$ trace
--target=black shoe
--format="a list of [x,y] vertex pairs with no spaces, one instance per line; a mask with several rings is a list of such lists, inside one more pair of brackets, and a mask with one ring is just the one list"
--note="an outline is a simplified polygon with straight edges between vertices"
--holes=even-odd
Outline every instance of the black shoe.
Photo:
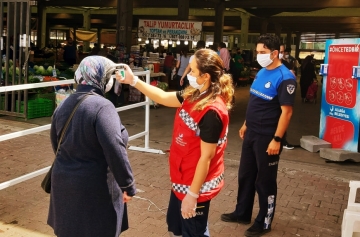
[[221,216],[221,220],[225,222],[234,222],[242,224],[250,224],[251,221],[247,221],[241,220],[237,217],[235,213],[225,213],[227,214],[222,214]]
[[264,229],[254,224],[255,225],[253,225],[245,231],[244,235],[247,237],[259,237],[271,231],[271,228],[267,229]]

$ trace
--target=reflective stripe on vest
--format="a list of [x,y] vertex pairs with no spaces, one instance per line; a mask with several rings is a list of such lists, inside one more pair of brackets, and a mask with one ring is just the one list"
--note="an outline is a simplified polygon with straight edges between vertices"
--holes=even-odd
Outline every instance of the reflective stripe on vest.
[[[224,178],[224,174],[221,174],[221,175],[203,184],[200,190],[200,193],[203,193],[208,192],[217,187]],[[185,194],[187,194],[187,192],[190,187],[190,186],[179,184],[173,183],[172,186],[173,190],[180,193]]]
[[[184,109],[181,109],[179,113],[179,115],[188,128],[196,132],[198,128],[198,125],[190,115],[191,114],[187,113]],[[225,137],[219,138],[217,145],[218,146],[224,143],[227,139],[227,130],[224,136]],[[228,131],[228,128],[227,129]]]

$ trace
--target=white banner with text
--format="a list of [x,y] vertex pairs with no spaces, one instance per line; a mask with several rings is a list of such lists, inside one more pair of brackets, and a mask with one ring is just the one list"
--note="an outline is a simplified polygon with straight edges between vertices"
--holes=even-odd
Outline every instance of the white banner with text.
[[201,36],[202,28],[202,22],[182,21],[177,21],[155,20],[146,20],[140,19],[139,22],[138,32],[138,36],[144,38],[168,39],[175,40],[180,40],[199,41]]

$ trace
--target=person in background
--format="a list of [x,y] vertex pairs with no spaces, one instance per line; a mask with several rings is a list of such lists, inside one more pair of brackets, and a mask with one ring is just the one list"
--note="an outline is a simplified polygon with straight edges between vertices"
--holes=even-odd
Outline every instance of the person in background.
[[260,209],[257,216],[252,226],[245,231],[244,235],[248,237],[261,236],[271,231],[271,224],[273,221],[275,212],[277,195],[277,179],[278,165],[282,148],[282,139],[288,127],[292,114],[295,97],[296,81],[295,77],[281,62],[279,58],[280,44],[280,38],[271,34],[260,35],[256,45],[257,61],[263,67],[257,74],[255,79],[251,86],[249,102],[246,113],[246,119],[239,131],[239,135],[243,142],[238,177],[238,186],[237,203],[234,211],[230,213],[221,214],[221,220],[227,222],[233,222],[243,224],[247,224],[251,223],[255,194],[257,191]]
[[[294,67],[289,63],[288,62],[284,57],[285,55],[289,55],[287,54],[285,54],[285,48],[284,44],[281,44],[280,47],[279,59],[280,59],[282,64],[284,65],[296,76],[295,74]],[[295,146],[291,144],[287,141],[287,132],[286,132],[283,137],[282,142],[283,140],[283,148],[286,149],[291,150],[295,148]]]
[[187,47],[183,47],[180,54],[180,59],[177,60],[176,69],[177,67],[177,76],[176,78],[177,90],[181,90],[185,88],[188,85],[188,81],[187,76],[183,77],[182,77],[184,72],[187,67],[188,66],[190,57],[188,55],[188,49]]
[[63,50],[64,50],[63,54],[63,58],[66,63],[71,67],[75,64],[76,64],[79,59],[78,52],[76,46],[76,45],[71,37],[70,36],[67,40],[67,44],[64,46]]
[[[186,76],[191,70],[191,69],[190,65],[193,59],[194,59],[194,55],[192,55],[189,60],[189,62],[185,70],[184,71],[183,76],[182,74],[181,80],[186,77]],[[196,48],[197,50],[205,48],[205,41],[201,40],[197,42]]]
[[75,73],[75,81],[78,85],[77,91],[59,105],[52,116],[50,135],[52,147],[55,154],[62,129],[78,101],[85,96],[90,95],[78,106],[65,134],[54,162],[51,179],[50,205],[47,223],[54,229],[54,233],[59,237],[118,237],[122,231],[128,229],[128,221],[126,204],[136,192],[135,182],[127,153],[128,132],[121,122],[119,116],[111,102],[104,97],[105,93],[111,88],[114,81],[111,77],[115,69],[114,63],[105,57],[97,56],[90,56],[83,59]]
[[226,44],[223,42],[222,41],[219,45],[218,49],[220,53],[219,52],[220,57],[223,61],[224,65],[224,70],[225,68],[226,72],[229,72],[230,68],[230,64],[231,56],[227,48],[226,49]]
[[307,102],[306,97],[307,91],[312,82],[317,79],[315,72],[315,66],[313,62],[313,57],[312,55],[308,55],[302,62],[301,67],[300,88],[301,86],[301,97],[303,102]]
[[98,55],[100,56],[107,57],[108,55],[108,50],[106,45],[104,44],[102,48],[99,50]]
[[94,47],[92,49],[90,53],[90,55],[98,55],[99,51],[100,51],[100,47],[99,47],[98,43],[94,43]]
[[235,84],[236,84],[241,75],[241,73],[244,69],[244,60],[242,56],[241,55],[241,51],[238,47],[236,54],[234,55],[232,59],[234,62],[234,68],[230,70],[234,71],[233,72],[233,79]]
[[124,44],[123,43],[119,43],[116,47],[115,51],[114,52],[115,62],[118,63],[123,63],[125,58],[126,50],[126,48]]
[[201,49],[195,52],[195,56],[190,65],[191,70],[188,76],[190,85],[184,91],[166,92],[158,88],[145,83],[134,76],[130,68],[126,66],[126,75],[124,79],[117,73],[116,79],[121,83],[130,84],[154,101],[166,106],[178,108],[175,119],[169,158],[170,176],[172,187],[167,215],[168,230],[171,237],[178,236],[190,237],[197,236],[210,236],[208,226],[208,219],[210,202],[220,191],[224,184],[224,153],[226,146],[229,121],[229,112],[234,91],[230,74],[224,74],[222,59],[212,50],[208,49]]
[[285,61],[289,64],[288,65],[287,67],[294,72],[295,76],[297,76],[297,71],[298,67],[297,69],[298,64],[297,60],[292,56],[291,55],[291,48],[287,48],[284,50],[283,57],[283,61]]
[[164,60],[164,64],[163,71],[166,75],[168,80],[168,83],[171,79],[171,77],[170,76],[173,69],[174,58],[171,52],[168,52],[167,51],[166,56]]

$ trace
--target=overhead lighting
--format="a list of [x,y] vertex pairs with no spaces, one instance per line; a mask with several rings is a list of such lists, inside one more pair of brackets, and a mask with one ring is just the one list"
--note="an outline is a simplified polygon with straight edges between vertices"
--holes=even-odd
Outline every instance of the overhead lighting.
[[172,45],[173,43],[174,42],[170,39],[168,43]]
[[186,45],[188,45],[188,41],[187,40],[183,43]]
[[147,44],[149,44],[149,40],[147,38],[145,42]]
[[179,45],[180,45],[180,40],[177,40],[176,44]]
[[142,39],[140,38],[138,38],[138,40],[140,43]]

